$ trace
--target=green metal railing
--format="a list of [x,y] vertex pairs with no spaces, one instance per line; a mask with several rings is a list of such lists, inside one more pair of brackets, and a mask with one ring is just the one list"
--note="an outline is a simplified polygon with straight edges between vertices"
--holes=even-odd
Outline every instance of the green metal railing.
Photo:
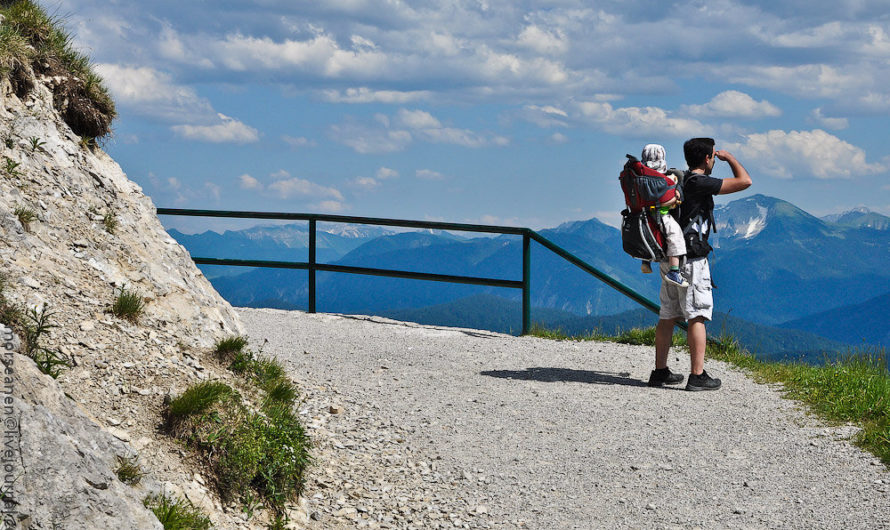
[[[529,228],[438,222],[317,214],[233,211],[157,208],[158,215],[278,220],[309,221],[309,238],[308,261],[304,262],[191,257],[196,264],[296,269],[308,270],[308,313],[316,312],[316,288],[315,277],[317,271],[357,274],[522,289],[522,335],[530,331],[530,247],[533,240],[653,312],[658,313],[660,308],[657,304]],[[319,263],[316,259],[316,226],[319,221],[324,222],[358,224],[409,228],[487,233],[522,236],[522,280],[514,280],[428,273]]]

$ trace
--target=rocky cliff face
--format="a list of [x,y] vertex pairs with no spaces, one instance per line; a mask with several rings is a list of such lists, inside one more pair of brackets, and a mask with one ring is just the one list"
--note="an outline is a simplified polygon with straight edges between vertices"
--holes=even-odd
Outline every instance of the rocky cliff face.
[[[186,452],[159,432],[164,395],[181,392],[188,384],[209,378],[229,380],[230,376],[206,354],[217,339],[242,332],[237,316],[190,260],[188,253],[163,230],[152,203],[105,152],[82,142],[58,116],[47,79],[37,79],[33,90],[20,99],[7,81],[0,81],[0,270],[6,277],[5,297],[17,306],[46,310],[54,327],[45,334],[44,343],[67,358],[71,365],[56,381],[37,371],[30,357],[8,355],[7,386],[15,406],[4,411],[16,428],[8,435],[17,451],[13,503],[7,495],[6,510],[24,528],[153,528],[157,523],[141,503],[148,491],[162,489],[187,496],[196,503],[217,512],[210,515],[219,527],[238,527],[237,519],[225,514],[186,459]],[[144,312],[135,323],[115,317],[109,311],[121,287],[139,293],[146,301]],[[116,457],[137,455],[143,470],[149,473],[141,487],[134,488],[118,482],[114,472]]]

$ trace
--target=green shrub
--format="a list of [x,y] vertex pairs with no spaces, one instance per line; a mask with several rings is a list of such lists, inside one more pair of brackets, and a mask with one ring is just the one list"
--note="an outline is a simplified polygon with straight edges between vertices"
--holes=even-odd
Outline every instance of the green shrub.
[[144,311],[145,305],[144,299],[138,292],[129,290],[122,286],[119,290],[111,309],[112,314],[118,317],[135,323]]
[[[233,500],[241,496],[248,503],[252,496],[245,493],[254,490],[276,513],[283,513],[286,502],[298,497],[303,488],[305,470],[309,462],[309,441],[297,416],[293,413],[292,404],[266,399],[261,411],[251,411],[234,393],[212,392],[203,387],[199,393],[193,390],[202,384],[192,387],[169,405],[168,418],[180,418],[172,433],[203,453],[217,481],[218,489],[225,500]],[[187,406],[180,401],[188,394]]]
[[207,530],[211,528],[211,521],[187,499],[174,498],[164,494],[157,496],[150,496],[144,500],[144,505],[152,511],[161,523],[165,530]]

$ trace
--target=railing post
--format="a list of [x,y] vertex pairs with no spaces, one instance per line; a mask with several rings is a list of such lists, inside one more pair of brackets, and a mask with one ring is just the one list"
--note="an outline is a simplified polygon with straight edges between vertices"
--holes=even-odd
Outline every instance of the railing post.
[[316,224],[316,219],[309,219],[309,248],[308,271],[308,313],[316,313]]
[[530,234],[526,231],[523,235],[523,261],[522,314],[522,334],[525,335],[529,333],[530,329]]

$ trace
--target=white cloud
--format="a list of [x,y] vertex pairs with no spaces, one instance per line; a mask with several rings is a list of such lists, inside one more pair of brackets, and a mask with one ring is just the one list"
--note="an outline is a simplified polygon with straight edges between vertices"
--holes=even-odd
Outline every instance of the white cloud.
[[645,137],[649,138],[661,136],[679,137],[700,136],[707,133],[709,129],[696,120],[684,118],[673,118],[663,109],[656,107],[632,107],[614,108],[611,104],[603,102],[580,102],[578,107],[583,119],[609,133],[629,137]]
[[380,167],[376,173],[376,178],[380,180],[394,179],[399,177],[398,171],[385,167]]
[[310,197],[326,197],[342,201],[344,197],[337,189],[320,185],[304,179],[294,177],[276,181],[268,185],[268,189],[277,193],[280,198],[287,199],[295,196]]
[[335,103],[351,103],[355,104],[364,103],[375,103],[402,104],[431,99],[434,93],[426,90],[416,91],[375,90],[365,87],[360,87],[343,90],[330,89],[322,91],[322,97],[327,101]]
[[96,68],[115,99],[119,104],[139,114],[169,122],[180,123],[184,121],[203,123],[214,122],[217,114],[208,100],[201,97],[191,88],[175,84],[170,74],[147,67],[133,67],[114,64],[97,64]]
[[414,140],[408,131],[400,130],[389,130],[369,127],[350,122],[340,125],[334,125],[330,127],[330,135],[334,140],[350,147],[357,152],[362,154],[385,153],[401,151]]
[[827,64],[807,64],[792,66],[768,66],[720,67],[715,69],[715,74],[732,82],[772,89],[804,97],[816,97],[833,98],[858,92],[863,86],[863,76],[849,68],[832,66]]
[[828,117],[823,114],[821,108],[815,108],[810,115],[810,119],[823,127],[834,130],[841,130],[846,129],[850,126],[847,118]]
[[438,172],[428,169],[420,169],[415,172],[416,177],[425,180],[435,181],[444,180],[446,176]]
[[212,125],[176,125],[170,128],[175,132],[186,139],[216,143],[251,143],[259,141],[259,134],[257,130],[233,118],[219,114],[219,123]]
[[398,123],[402,126],[411,129],[426,129],[441,128],[441,122],[437,119],[427,112],[419,110],[414,110],[400,109],[397,114]]
[[244,174],[239,177],[239,184],[241,189],[250,190],[262,190],[262,184],[256,179],[248,174]]
[[568,113],[560,108],[548,105],[546,106],[526,105],[520,113],[520,117],[542,128],[560,127],[564,127],[568,126]]
[[765,100],[759,101],[754,100],[750,95],[734,90],[728,90],[717,95],[709,102],[703,105],[690,105],[681,109],[692,116],[707,117],[740,118],[749,118],[776,117],[782,114],[781,110],[777,107]]
[[765,173],[780,178],[796,178],[812,176],[818,179],[849,179],[858,175],[878,173],[887,169],[884,165],[876,163],[867,163],[865,151],[820,129],[809,131],[790,131],[772,130],[765,133],[747,135],[745,143],[727,144],[726,148],[738,156],[745,163],[757,167]]
[[534,51],[541,54],[564,54],[569,48],[565,35],[562,30],[558,29],[554,32],[550,32],[535,25],[530,25],[525,27],[519,35],[517,41],[519,45],[529,48]]
[[381,186],[380,182],[375,179],[371,177],[357,177],[351,181],[351,185],[357,188],[365,190],[372,190]]
[[338,213],[343,211],[347,209],[347,205],[342,202],[333,200],[326,200],[309,206],[314,210],[325,213]]
[[415,140],[433,143],[443,143],[475,148],[491,145],[502,146],[509,144],[509,139],[502,136],[481,134],[470,130],[444,126],[438,119],[428,112],[420,110],[400,109],[393,118],[383,114],[375,114],[374,119],[378,125],[371,126],[349,121],[343,124],[331,126],[330,135],[334,140],[344,144],[363,154],[395,152],[402,150]]
[[314,147],[317,143],[304,137],[295,137],[284,135],[281,138],[284,142],[293,148],[297,149],[309,147]]
[[570,140],[569,139],[566,135],[557,132],[552,135],[551,134],[550,141],[556,144],[561,144],[566,143]]
[[217,184],[210,182],[204,182],[204,188],[214,199],[218,201],[221,195],[221,188]]

